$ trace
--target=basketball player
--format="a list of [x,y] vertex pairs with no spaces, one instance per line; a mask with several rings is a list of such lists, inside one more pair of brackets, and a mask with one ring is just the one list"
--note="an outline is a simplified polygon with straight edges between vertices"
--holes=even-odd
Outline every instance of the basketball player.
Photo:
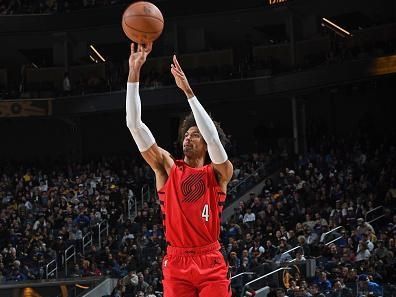
[[[227,185],[233,175],[233,167],[220,140],[219,133],[216,126],[194,94],[183,71],[174,55],[171,71],[177,85],[185,94],[192,111],[193,116],[187,117],[182,126],[184,130],[183,146],[184,160],[174,160],[166,150],[158,146],[150,130],[141,120],[141,105],[139,93],[139,82],[140,70],[152,48],[152,44],[138,45],[136,50],[132,43],[129,61],[129,73],[126,98],[126,111],[127,125],[143,157],[156,174],[156,186],[160,200],[166,239],[168,244],[167,253],[162,262],[164,297],[231,297],[230,282],[228,276],[228,267],[220,250],[220,245],[218,241],[220,230],[220,217],[226,194]],[[208,152],[211,162],[207,163],[205,159]]]

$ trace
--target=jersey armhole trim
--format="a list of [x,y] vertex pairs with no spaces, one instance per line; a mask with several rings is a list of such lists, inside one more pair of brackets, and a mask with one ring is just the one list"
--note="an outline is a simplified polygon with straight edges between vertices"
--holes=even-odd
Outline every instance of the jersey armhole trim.
[[168,176],[168,177],[165,183],[160,189],[156,189],[156,190],[158,194],[163,194],[164,192],[164,190],[169,182],[170,178],[172,175],[176,167],[176,163],[175,161],[171,168],[170,173]]
[[208,164],[209,170],[212,171],[212,175],[213,181],[216,186],[218,191],[216,192],[220,195],[222,195],[226,196],[226,193],[222,190],[216,177],[216,173],[212,165],[213,164]]

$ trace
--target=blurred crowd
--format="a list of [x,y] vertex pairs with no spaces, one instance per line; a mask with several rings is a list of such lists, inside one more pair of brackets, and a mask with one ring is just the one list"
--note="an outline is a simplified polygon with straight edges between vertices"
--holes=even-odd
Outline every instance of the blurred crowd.
[[[394,255],[396,251],[396,187],[395,176],[396,148],[388,143],[378,143],[367,141],[349,142],[326,139],[311,148],[308,154],[299,156],[295,162],[290,162],[277,174],[265,179],[260,193],[250,193],[249,200],[240,203],[229,220],[222,225],[221,239],[233,276],[243,272],[251,272],[255,274],[232,279],[234,295],[240,294],[245,282],[283,266],[290,265],[293,269],[276,280],[269,278],[257,285],[271,285],[274,289],[270,296],[318,296],[322,297],[357,296],[392,296],[396,279]],[[79,277],[108,275],[120,279],[112,295],[116,297],[141,296],[161,296],[161,263],[166,247],[158,201],[153,193],[148,193],[132,217],[128,217],[128,199],[140,192],[142,185],[154,182],[150,168],[131,159],[113,158],[85,164],[72,164],[65,167],[31,168],[3,166],[0,177],[0,200],[1,204],[0,223],[0,277],[2,282],[42,279],[46,277],[45,265],[55,258],[59,266],[58,276]],[[268,162],[269,154],[253,154],[233,159],[235,170],[231,188],[252,175],[257,183],[261,179],[256,171]],[[90,230],[97,239],[98,226],[105,218],[109,223],[109,233],[103,235],[100,247],[96,241],[82,249],[82,237]],[[77,262],[69,261],[68,274],[64,275],[64,250],[74,244],[77,254]]]
[[[271,284],[273,287],[280,286],[284,287],[271,293],[275,296],[324,296],[328,297],[343,296],[389,296],[396,291],[394,285],[396,281],[395,265],[396,239],[396,182],[395,177],[396,147],[389,144],[365,141],[353,143],[328,139],[309,151],[308,155],[301,155],[293,166],[282,170],[276,179],[267,179],[261,193],[257,195],[252,193],[249,202],[241,202],[231,220],[223,226],[222,240],[225,244],[233,276],[248,271],[264,274],[287,264],[293,267],[278,283],[269,278],[259,285]],[[233,289],[240,292],[243,283],[240,277],[233,280]],[[307,272],[312,262],[316,264],[313,272]],[[245,277],[244,281],[254,278],[257,276]],[[292,251],[288,250],[297,246],[302,247]]]
[[[1,165],[0,173],[0,283],[49,278],[57,277],[51,266],[46,269],[46,265],[54,259],[58,265],[58,277],[80,277],[109,275],[120,279],[119,284],[113,295],[132,296],[140,296],[141,292],[146,296],[162,290],[161,281],[161,260],[165,249],[159,204],[153,189],[146,192],[142,204],[140,195],[143,185],[154,185],[154,177],[149,167],[130,158],[118,158],[114,157],[82,164],[75,163],[50,167]],[[257,169],[262,167],[266,158],[264,154],[251,154],[232,158],[236,168],[233,182],[240,182],[251,176],[258,182]],[[72,259],[65,263],[65,249],[74,245],[76,252],[76,263]],[[99,247],[99,224],[105,220],[109,223],[108,234],[103,231]],[[83,247],[83,238],[90,231],[93,236],[93,243]],[[128,212],[128,200],[132,201],[130,214]],[[65,276],[65,264],[68,269]]]
[[[52,259],[56,259],[60,268],[64,262],[63,255],[66,248],[74,244],[81,254],[82,236],[103,220],[107,219],[110,224],[116,225],[117,220],[121,221],[126,220],[127,199],[144,184],[152,181],[151,172],[147,166],[142,166],[133,160],[115,158],[106,160],[84,164],[72,164],[63,166],[48,168],[2,166],[0,173],[0,200],[1,204],[0,221],[1,254],[0,259],[0,275],[1,281],[19,281],[29,279],[40,279],[46,277],[45,265]],[[80,269],[88,268],[84,266]]]

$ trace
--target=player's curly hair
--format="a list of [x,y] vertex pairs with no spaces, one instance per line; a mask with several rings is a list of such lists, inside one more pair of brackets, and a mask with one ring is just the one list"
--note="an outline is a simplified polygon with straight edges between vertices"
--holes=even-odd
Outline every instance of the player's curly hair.
[[[179,130],[179,140],[182,145],[184,137],[184,136],[190,127],[197,126],[195,119],[192,112],[191,113],[187,115],[181,124]],[[213,121],[215,125],[217,131],[219,135],[220,140],[223,146],[226,147],[230,142],[230,141],[218,122],[214,121]]]

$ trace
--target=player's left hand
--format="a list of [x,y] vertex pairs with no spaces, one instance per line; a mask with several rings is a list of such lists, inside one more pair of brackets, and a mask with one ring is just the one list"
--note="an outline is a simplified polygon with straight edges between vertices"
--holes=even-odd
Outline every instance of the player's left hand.
[[177,60],[176,56],[174,54],[173,58],[173,62],[171,65],[171,72],[175,79],[176,84],[179,88],[185,92],[188,97],[190,97],[189,94],[192,94],[192,91],[186,76],[185,75],[180,65]]

